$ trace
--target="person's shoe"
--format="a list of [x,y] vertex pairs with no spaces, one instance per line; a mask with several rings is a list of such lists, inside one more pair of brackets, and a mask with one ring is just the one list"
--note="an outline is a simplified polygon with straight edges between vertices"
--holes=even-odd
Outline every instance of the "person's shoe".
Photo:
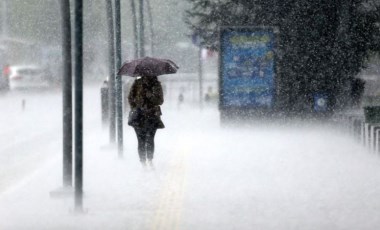
[[144,169],[145,167],[146,169],[147,165],[146,161],[140,161]]
[[153,169],[155,169],[154,165],[152,161],[153,160],[148,160],[148,165]]

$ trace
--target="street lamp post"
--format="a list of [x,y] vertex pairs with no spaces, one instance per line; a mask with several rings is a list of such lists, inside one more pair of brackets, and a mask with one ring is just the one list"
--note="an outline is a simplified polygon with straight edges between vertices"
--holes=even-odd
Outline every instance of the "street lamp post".
[[8,12],[8,2],[7,0],[3,0],[2,3],[2,34],[3,38],[6,38],[8,35],[8,15],[9,17]]
[[148,13],[149,21],[150,38],[151,54],[153,56],[155,56],[154,38],[153,22],[153,18],[152,9],[150,2],[150,0],[146,0]]
[[71,27],[70,4],[70,0],[61,0],[62,33],[62,47],[63,69],[62,83],[63,103],[63,187],[72,187],[72,139],[72,115],[73,117],[72,108],[72,67],[71,44]]
[[116,70],[115,74],[116,78],[116,99],[117,131],[118,153],[119,157],[122,157],[123,153],[123,115],[122,92],[122,77],[119,75],[117,75],[118,70],[121,66],[121,34],[120,5],[120,0],[115,0],[115,52],[116,50],[115,62],[116,66],[115,70]]
[[116,115],[115,96],[115,55],[114,53],[115,49],[114,32],[114,26],[112,0],[106,0],[107,21],[108,27],[108,38],[109,60],[109,78],[108,82],[109,88],[108,94],[109,93],[109,114],[110,120],[109,118],[110,125],[109,129],[110,133],[110,141],[111,143],[115,143],[116,135],[116,118],[115,113]]
[[75,104],[75,209],[78,211],[83,211],[83,0],[76,0],[74,5],[75,17],[75,34],[74,32],[75,40]]
[[201,111],[203,108],[203,68],[202,51],[202,45],[199,45],[198,54],[198,62],[199,60],[198,66],[199,84],[199,104]]
[[145,55],[145,35],[144,29],[145,31],[144,22],[144,0],[140,0],[139,3],[139,26],[140,24],[139,31],[140,51],[139,55],[140,57],[144,57]]
[[135,59],[139,57],[139,49],[138,32],[137,19],[136,15],[136,11],[135,0],[130,0],[131,6],[132,17],[133,27],[133,32],[134,40],[133,38],[134,48],[134,57]]

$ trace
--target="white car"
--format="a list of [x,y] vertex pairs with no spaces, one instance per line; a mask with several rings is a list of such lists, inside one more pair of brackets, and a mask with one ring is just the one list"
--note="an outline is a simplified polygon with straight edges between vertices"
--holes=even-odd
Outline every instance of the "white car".
[[9,81],[9,86],[11,90],[18,89],[41,88],[46,88],[50,86],[49,77],[50,77],[44,69],[38,66],[32,65],[21,65],[17,66],[10,66]]

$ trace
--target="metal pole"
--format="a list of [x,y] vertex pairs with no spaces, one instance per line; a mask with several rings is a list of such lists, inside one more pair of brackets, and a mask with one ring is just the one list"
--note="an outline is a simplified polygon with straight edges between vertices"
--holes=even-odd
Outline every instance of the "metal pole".
[[140,28],[139,32],[140,48],[140,57],[144,57],[145,55],[145,40],[144,29],[145,31],[144,24],[144,0],[140,0],[139,9],[139,22]]
[[135,59],[139,57],[139,48],[138,33],[136,11],[135,0],[130,0],[131,4],[132,18],[133,23],[133,27],[134,47],[134,57]]
[[62,47],[63,69],[62,87],[63,101],[63,187],[72,186],[72,131],[72,118],[73,114],[72,101],[72,66],[71,43],[71,27],[70,4],[70,0],[61,0],[62,34]]
[[108,80],[109,88],[109,97],[110,125],[109,129],[110,133],[110,141],[111,143],[115,143],[116,135],[116,117],[115,94],[115,56],[114,52],[115,48],[114,27],[113,12],[112,4],[112,0],[106,0],[107,19],[108,25],[108,34],[109,56],[109,82]]
[[154,37],[153,22],[152,8],[150,2],[150,0],[146,0],[148,12],[149,21],[150,37],[151,54],[153,56],[155,56],[154,47],[155,49],[154,44]]
[[121,67],[121,24],[120,15],[121,11],[120,6],[120,0],[115,0],[115,39],[116,37],[115,43],[116,57],[115,61],[116,67],[116,73],[115,72],[116,78],[116,98],[117,130],[118,152],[119,157],[122,157],[123,153],[123,116],[122,83],[122,77],[119,75],[117,75],[116,74],[118,69]]
[[6,38],[8,35],[8,15],[9,17],[8,12],[8,2],[7,0],[3,0],[2,3],[2,34],[3,38]]
[[83,0],[76,0],[74,4],[75,14],[75,34],[74,32],[75,40],[75,207],[77,211],[82,211],[83,205]]
[[198,53],[199,63],[198,69],[199,79],[199,98],[200,108],[202,111],[203,107],[203,71],[202,54],[202,47],[200,44]]

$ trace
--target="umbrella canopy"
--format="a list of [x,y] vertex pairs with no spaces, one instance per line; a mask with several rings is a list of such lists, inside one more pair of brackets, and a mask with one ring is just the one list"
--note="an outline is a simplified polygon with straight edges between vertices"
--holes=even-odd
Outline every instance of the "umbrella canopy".
[[139,76],[157,76],[167,74],[171,74],[176,73],[178,68],[180,68],[172,61],[167,59],[163,59],[148,57],[143,57],[145,58],[135,59],[131,61],[125,62],[119,70],[118,75],[126,75],[134,77]]

